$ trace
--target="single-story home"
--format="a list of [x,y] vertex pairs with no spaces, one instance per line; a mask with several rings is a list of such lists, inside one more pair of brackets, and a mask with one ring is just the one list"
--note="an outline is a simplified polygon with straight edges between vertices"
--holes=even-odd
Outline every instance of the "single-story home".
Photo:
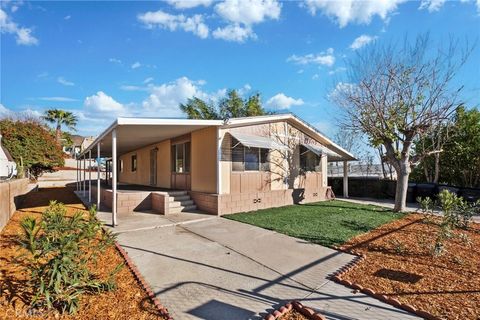
[[[282,206],[297,203],[315,202],[335,197],[327,183],[327,161],[349,161],[356,160],[353,155],[332,141],[309,124],[292,114],[276,114],[272,115],[214,120],[143,118],[119,118],[96,138],[78,157],[77,190],[85,194],[91,202],[111,209],[113,223],[118,215],[128,215],[135,211],[151,210],[163,214],[176,213],[195,209],[218,215]],[[85,159],[107,158],[106,178],[102,180],[99,168],[96,181],[91,178],[92,173],[81,170]]]
[[10,154],[8,150],[2,145],[2,136],[0,133],[0,179],[4,180],[6,179],[10,179],[15,176],[17,175],[17,168],[16,163],[13,158]]

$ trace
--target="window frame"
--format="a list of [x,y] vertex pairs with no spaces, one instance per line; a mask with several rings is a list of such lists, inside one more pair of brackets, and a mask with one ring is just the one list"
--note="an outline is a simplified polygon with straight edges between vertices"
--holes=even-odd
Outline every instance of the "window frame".
[[[322,156],[315,153],[306,147],[300,144],[299,149],[299,158],[300,170],[303,172],[315,172],[320,173],[322,172],[321,167]],[[315,164],[313,168],[315,169],[311,170],[308,170],[307,167],[306,163],[307,159],[306,158],[303,162],[301,157],[305,157],[306,154],[312,154],[315,158]],[[318,167],[320,167],[320,171],[315,170]],[[304,164],[305,161],[305,166]]]
[[[270,172],[270,149],[265,148],[251,147],[244,146],[241,142],[233,138],[232,143],[235,143],[235,147],[230,148],[232,149],[237,148],[239,144],[243,148],[242,153],[242,159],[241,164],[242,162],[241,170],[235,169],[233,164],[240,161],[234,161],[233,154],[233,150],[232,153],[232,157],[231,161],[232,165],[231,170],[233,172]],[[246,160],[245,162],[246,151],[247,147],[249,151],[253,149],[257,150],[257,163],[258,165],[256,170],[246,169]],[[266,158],[265,156],[265,152],[262,153],[262,150],[266,150]],[[265,157],[265,162],[262,162],[263,157]]]
[[131,157],[131,172],[136,172],[137,170],[137,154],[132,154]]
[[[172,172],[178,174],[190,174],[191,172],[191,141],[187,141],[183,142],[172,144]],[[184,171],[180,172],[181,171],[177,171],[177,162],[178,158],[177,157],[178,151],[180,144],[182,147],[182,167]],[[188,144],[188,149],[187,147]]]

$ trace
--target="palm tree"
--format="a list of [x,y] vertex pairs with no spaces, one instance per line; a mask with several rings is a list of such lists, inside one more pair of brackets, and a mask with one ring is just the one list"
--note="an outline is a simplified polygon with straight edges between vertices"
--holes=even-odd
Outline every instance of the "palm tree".
[[59,109],[49,109],[51,110],[46,110],[43,119],[48,122],[56,125],[56,138],[59,143],[62,136],[62,130],[61,132],[62,125],[64,125],[71,130],[76,131],[75,127],[78,121],[76,116],[71,112],[66,111]]

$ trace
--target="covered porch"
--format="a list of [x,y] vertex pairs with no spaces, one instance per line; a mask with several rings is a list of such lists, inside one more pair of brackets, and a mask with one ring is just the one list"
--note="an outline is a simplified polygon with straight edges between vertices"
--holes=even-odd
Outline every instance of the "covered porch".
[[[90,205],[94,204],[103,211],[110,211],[112,227],[118,225],[117,217],[125,216],[134,212],[144,212],[171,215],[185,211],[197,212],[188,191],[192,190],[192,179],[189,168],[186,170],[185,156],[177,161],[171,164],[172,152],[176,152],[175,146],[184,146],[179,154],[185,154],[185,144],[199,138],[191,132],[198,132],[202,133],[202,129],[209,129],[207,133],[211,136],[209,143],[213,143],[213,159],[216,160],[216,127],[221,125],[223,121],[211,120],[163,119],[119,118],[96,139],[77,159],[77,172],[76,193]],[[86,162],[90,159],[97,159],[97,165],[96,172],[86,169]],[[137,158],[138,153],[149,153],[150,157]],[[107,160],[104,169],[99,163],[99,159]],[[179,170],[171,169],[171,165]],[[217,164],[213,163],[214,171]],[[137,166],[142,169],[137,172]]]

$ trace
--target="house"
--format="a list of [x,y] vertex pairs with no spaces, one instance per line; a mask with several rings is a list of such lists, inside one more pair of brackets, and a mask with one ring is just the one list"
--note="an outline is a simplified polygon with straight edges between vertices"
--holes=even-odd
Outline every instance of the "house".
[[70,145],[65,145],[63,146],[63,150],[64,152],[72,157],[74,157],[79,154],[87,148],[95,139],[94,137],[85,137],[78,135],[71,135],[72,144]]
[[[327,161],[356,161],[354,156],[336,144],[309,124],[292,114],[283,114],[218,120],[168,119],[150,118],[119,118],[78,156],[77,189],[93,203],[111,208],[114,223],[117,215],[128,215],[134,211],[151,210],[164,214],[197,209],[210,213],[220,215],[299,203],[315,202],[331,198],[333,194],[327,183]],[[94,158],[107,158],[107,176],[105,181],[100,179],[100,172],[94,174],[96,181],[91,178],[91,174],[81,170],[86,160]]]
[[2,136],[0,133],[0,179],[9,179],[17,175],[17,169],[16,164],[13,158],[10,154],[8,150],[2,145]]

